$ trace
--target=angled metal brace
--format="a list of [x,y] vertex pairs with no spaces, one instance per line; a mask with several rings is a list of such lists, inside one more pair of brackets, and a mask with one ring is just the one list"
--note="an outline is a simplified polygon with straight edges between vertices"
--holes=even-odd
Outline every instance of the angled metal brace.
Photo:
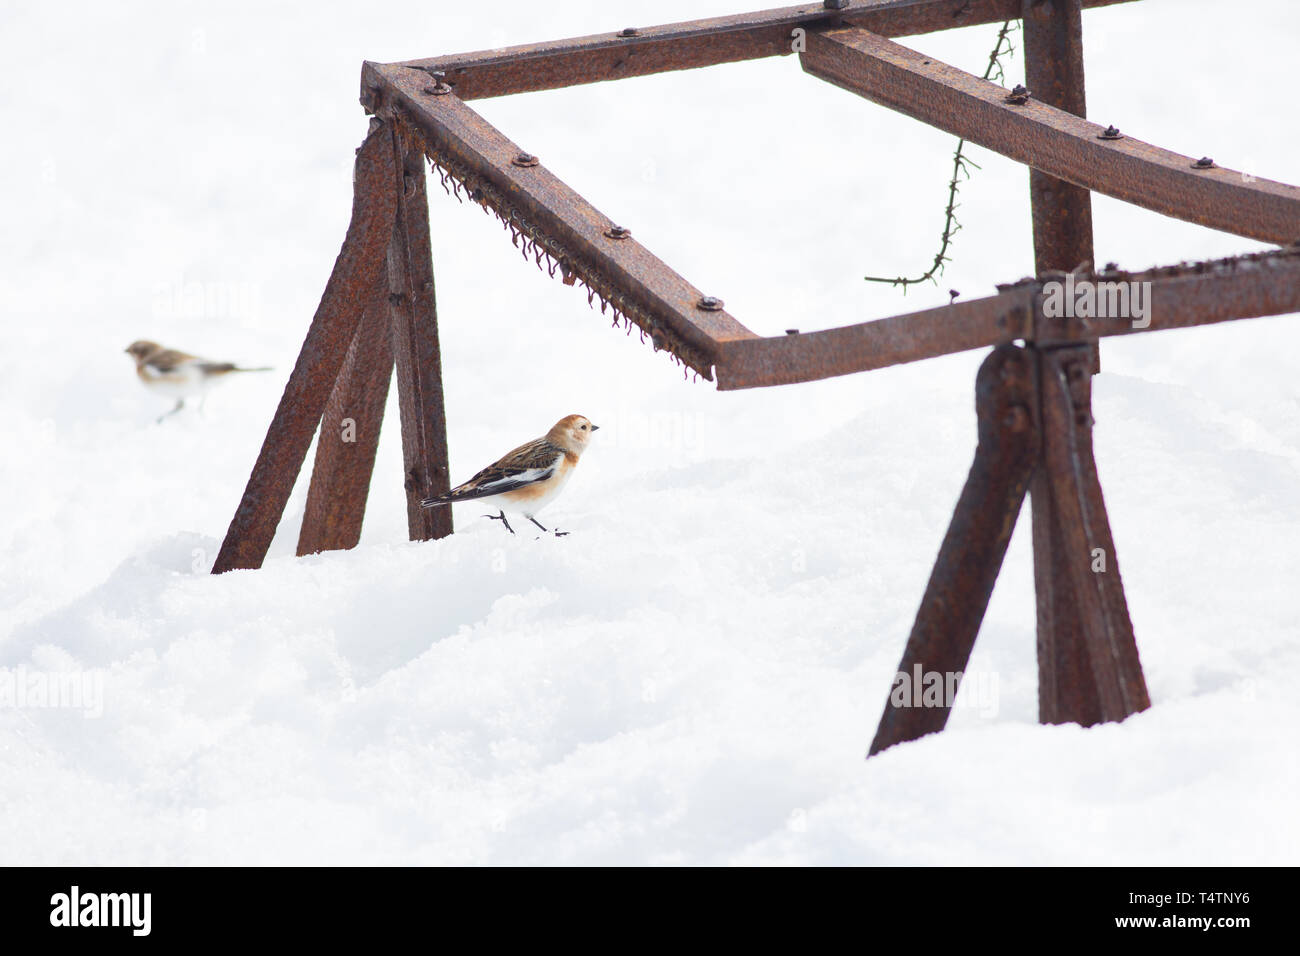
[[353,548],[359,541],[394,363],[389,333],[388,302],[378,297],[366,309],[347,352],[346,360],[330,395],[320,426],[310,485],[297,547],[297,555]]
[[394,122],[392,131],[397,207],[393,238],[388,250],[388,266],[392,348],[396,362],[404,461],[404,489],[406,493],[409,540],[426,540],[446,537],[453,532],[451,508],[423,509],[419,501],[450,489],[445,407],[442,377],[423,151],[400,122]]
[[240,502],[213,567],[214,574],[240,568],[258,568],[262,564],[339,374],[364,312],[386,294],[385,250],[391,236],[396,210],[393,182],[394,164],[390,131],[381,123],[375,123],[358,151],[355,165],[353,209],[347,235]]
[[[1033,360],[1024,348],[1006,345],[995,348],[979,369],[975,388],[979,439],[972,466],[942,544],[870,751],[869,757],[893,745],[944,729],[953,702],[951,698],[965,670],[1039,455],[1039,430],[1035,412],[1035,377]],[[936,699],[924,692],[933,681],[943,690]]]
[[971,470],[939,552],[868,757],[898,743],[944,729],[1027,491],[1032,487],[1041,721],[1045,723],[1119,721],[1150,706],[1092,451],[1090,343],[1047,349],[1006,345],[995,348],[979,369],[976,387],[979,440]]
[[1079,345],[1050,349],[1034,349],[1042,427],[1042,465],[1033,487],[1035,578],[1038,597],[1038,649],[1040,684],[1040,720],[1045,723],[1119,721],[1150,706],[1093,453],[1089,345]]

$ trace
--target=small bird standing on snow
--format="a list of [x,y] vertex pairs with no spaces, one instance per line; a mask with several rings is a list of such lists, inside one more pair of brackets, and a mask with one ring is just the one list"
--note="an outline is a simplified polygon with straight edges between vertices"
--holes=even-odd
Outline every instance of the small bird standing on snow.
[[[463,484],[442,495],[422,500],[424,508],[436,507],[460,501],[479,500],[499,511],[499,515],[484,515],[493,520],[500,520],[510,533],[515,533],[506,518],[506,511],[519,513],[545,532],[551,531],[536,521],[535,514],[556,498],[567,482],[594,432],[600,428],[581,415],[569,415],[557,422],[544,437],[536,439],[513,450]],[[569,532],[557,532],[558,537]]]
[[172,349],[166,349],[152,341],[138,340],[123,350],[135,358],[137,375],[146,387],[158,394],[177,399],[175,407],[158,418],[158,422],[181,410],[186,398],[204,395],[211,386],[234,372],[254,372],[269,371],[270,367],[244,368],[228,362],[214,362]]

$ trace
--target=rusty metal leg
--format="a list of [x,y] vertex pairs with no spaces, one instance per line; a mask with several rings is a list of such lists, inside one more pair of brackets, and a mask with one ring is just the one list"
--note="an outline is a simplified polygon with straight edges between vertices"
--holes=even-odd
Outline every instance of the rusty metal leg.
[[938,555],[899,668],[900,679],[896,681],[869,752],[869,757],[895,744],[943,729],[953,701],[945,693],[938,706],[926,706],[920,688],[914,687],[914,674],[937,675],[944,688],[955,687],[965,669],[1038,458],[1038,431],[1034,410],[1035,388],[1033,362],[1025,350],[1010,345],[997,347],[981,366],[975,387],[979,435],[974,461]]
[[1054,505],[1047,470],[1040,467],[1036,472],[1030,489],[1037,616],[1037,655],[1039,675],[1039,720],[1044,723],[1075,722],[1087,726],[1102,721],[1102,712],[1086,651],[1081,616],[1073,591],[1059,518]]
[[1047,723],[1117,721],[1150,706],[1095,463],[1092,444],[1090,352],[1087,344],[1032,351],[1038,370],[1043,452],[1039,480],[1034,484],[1035,564],[1039,611],[1040,720]]
[[[1081,0],[1023,0],[1023,25],[1026,84],[1037,100],[1082,117],[1087,117],[1082,44]],[[1092,215],[1089,190],[1030,168],[1030,185],[1036,274],[1052,271],[1069,271],[1094,260]],[[1099,348],[1093,345],[1093,374],[1100,370]]]
[[372,119],[371,131],[358,151],[355,168],[352,216],[347,235],[242,497],[213,568],[214,574],[238,568],[256,568],[261,566],[365,308],[386,293],[385,247],[391,237],[396,205],[391,134],[384,125]]
[[322,420],[313,471],[296,554],[301,555],[355,547],[359,540],[394,363],[389,332],[390,323],[387,299],[380,297],[368,307],[349,347],[346,360],[332,391]]
[[410,140],[396,123],[390,147],[396,158],[395,174],[398,185],[398,212],[392,241],[388,249],[392,342],[396,363],[403,444],[409,539],[422,540],[446,537],[453,532],[451,508],[422,509],[419,501],[450,489],[444,400],[429,227],[423,151],[415,140]]

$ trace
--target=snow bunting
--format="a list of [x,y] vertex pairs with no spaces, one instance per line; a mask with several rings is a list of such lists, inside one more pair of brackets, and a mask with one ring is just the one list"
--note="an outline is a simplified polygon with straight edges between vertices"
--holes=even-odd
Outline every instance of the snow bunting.
[[123,350],[135,359],[137,375],[147,388],[157,393],[177,400],[173,409],[159,417],[158,422],[181,410],[186,398],[204,395],[212,385],[234,372],[251,372],[270,371],[268,367],[244,368],[228,362],[215,362],[163,347],[152,341],[138,340]]
[[[479,500],[498,510],[499,515],[484,515],[494,520],[500,520],[508,531],[515,533],[506,518],[506,511],[519,513],[545,532],[551,531],[536,520],[535,514],[556,498],[567,482],[592,435],[599,427],[580,415],[574,414],[561,419],[545,435],[515,449],[475,475],[470,480],[442,495],[422,500],[424,508],[436,507],[460,501]],[[555,531],[557,537],[569,533]]]

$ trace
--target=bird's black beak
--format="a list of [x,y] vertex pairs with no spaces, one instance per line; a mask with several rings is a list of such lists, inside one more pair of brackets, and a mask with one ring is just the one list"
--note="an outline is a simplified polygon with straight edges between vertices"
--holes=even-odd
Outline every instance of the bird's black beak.
[[591,431],[593,432],[599,430],[600,426],[593,424],[592,423],[591,427]]

